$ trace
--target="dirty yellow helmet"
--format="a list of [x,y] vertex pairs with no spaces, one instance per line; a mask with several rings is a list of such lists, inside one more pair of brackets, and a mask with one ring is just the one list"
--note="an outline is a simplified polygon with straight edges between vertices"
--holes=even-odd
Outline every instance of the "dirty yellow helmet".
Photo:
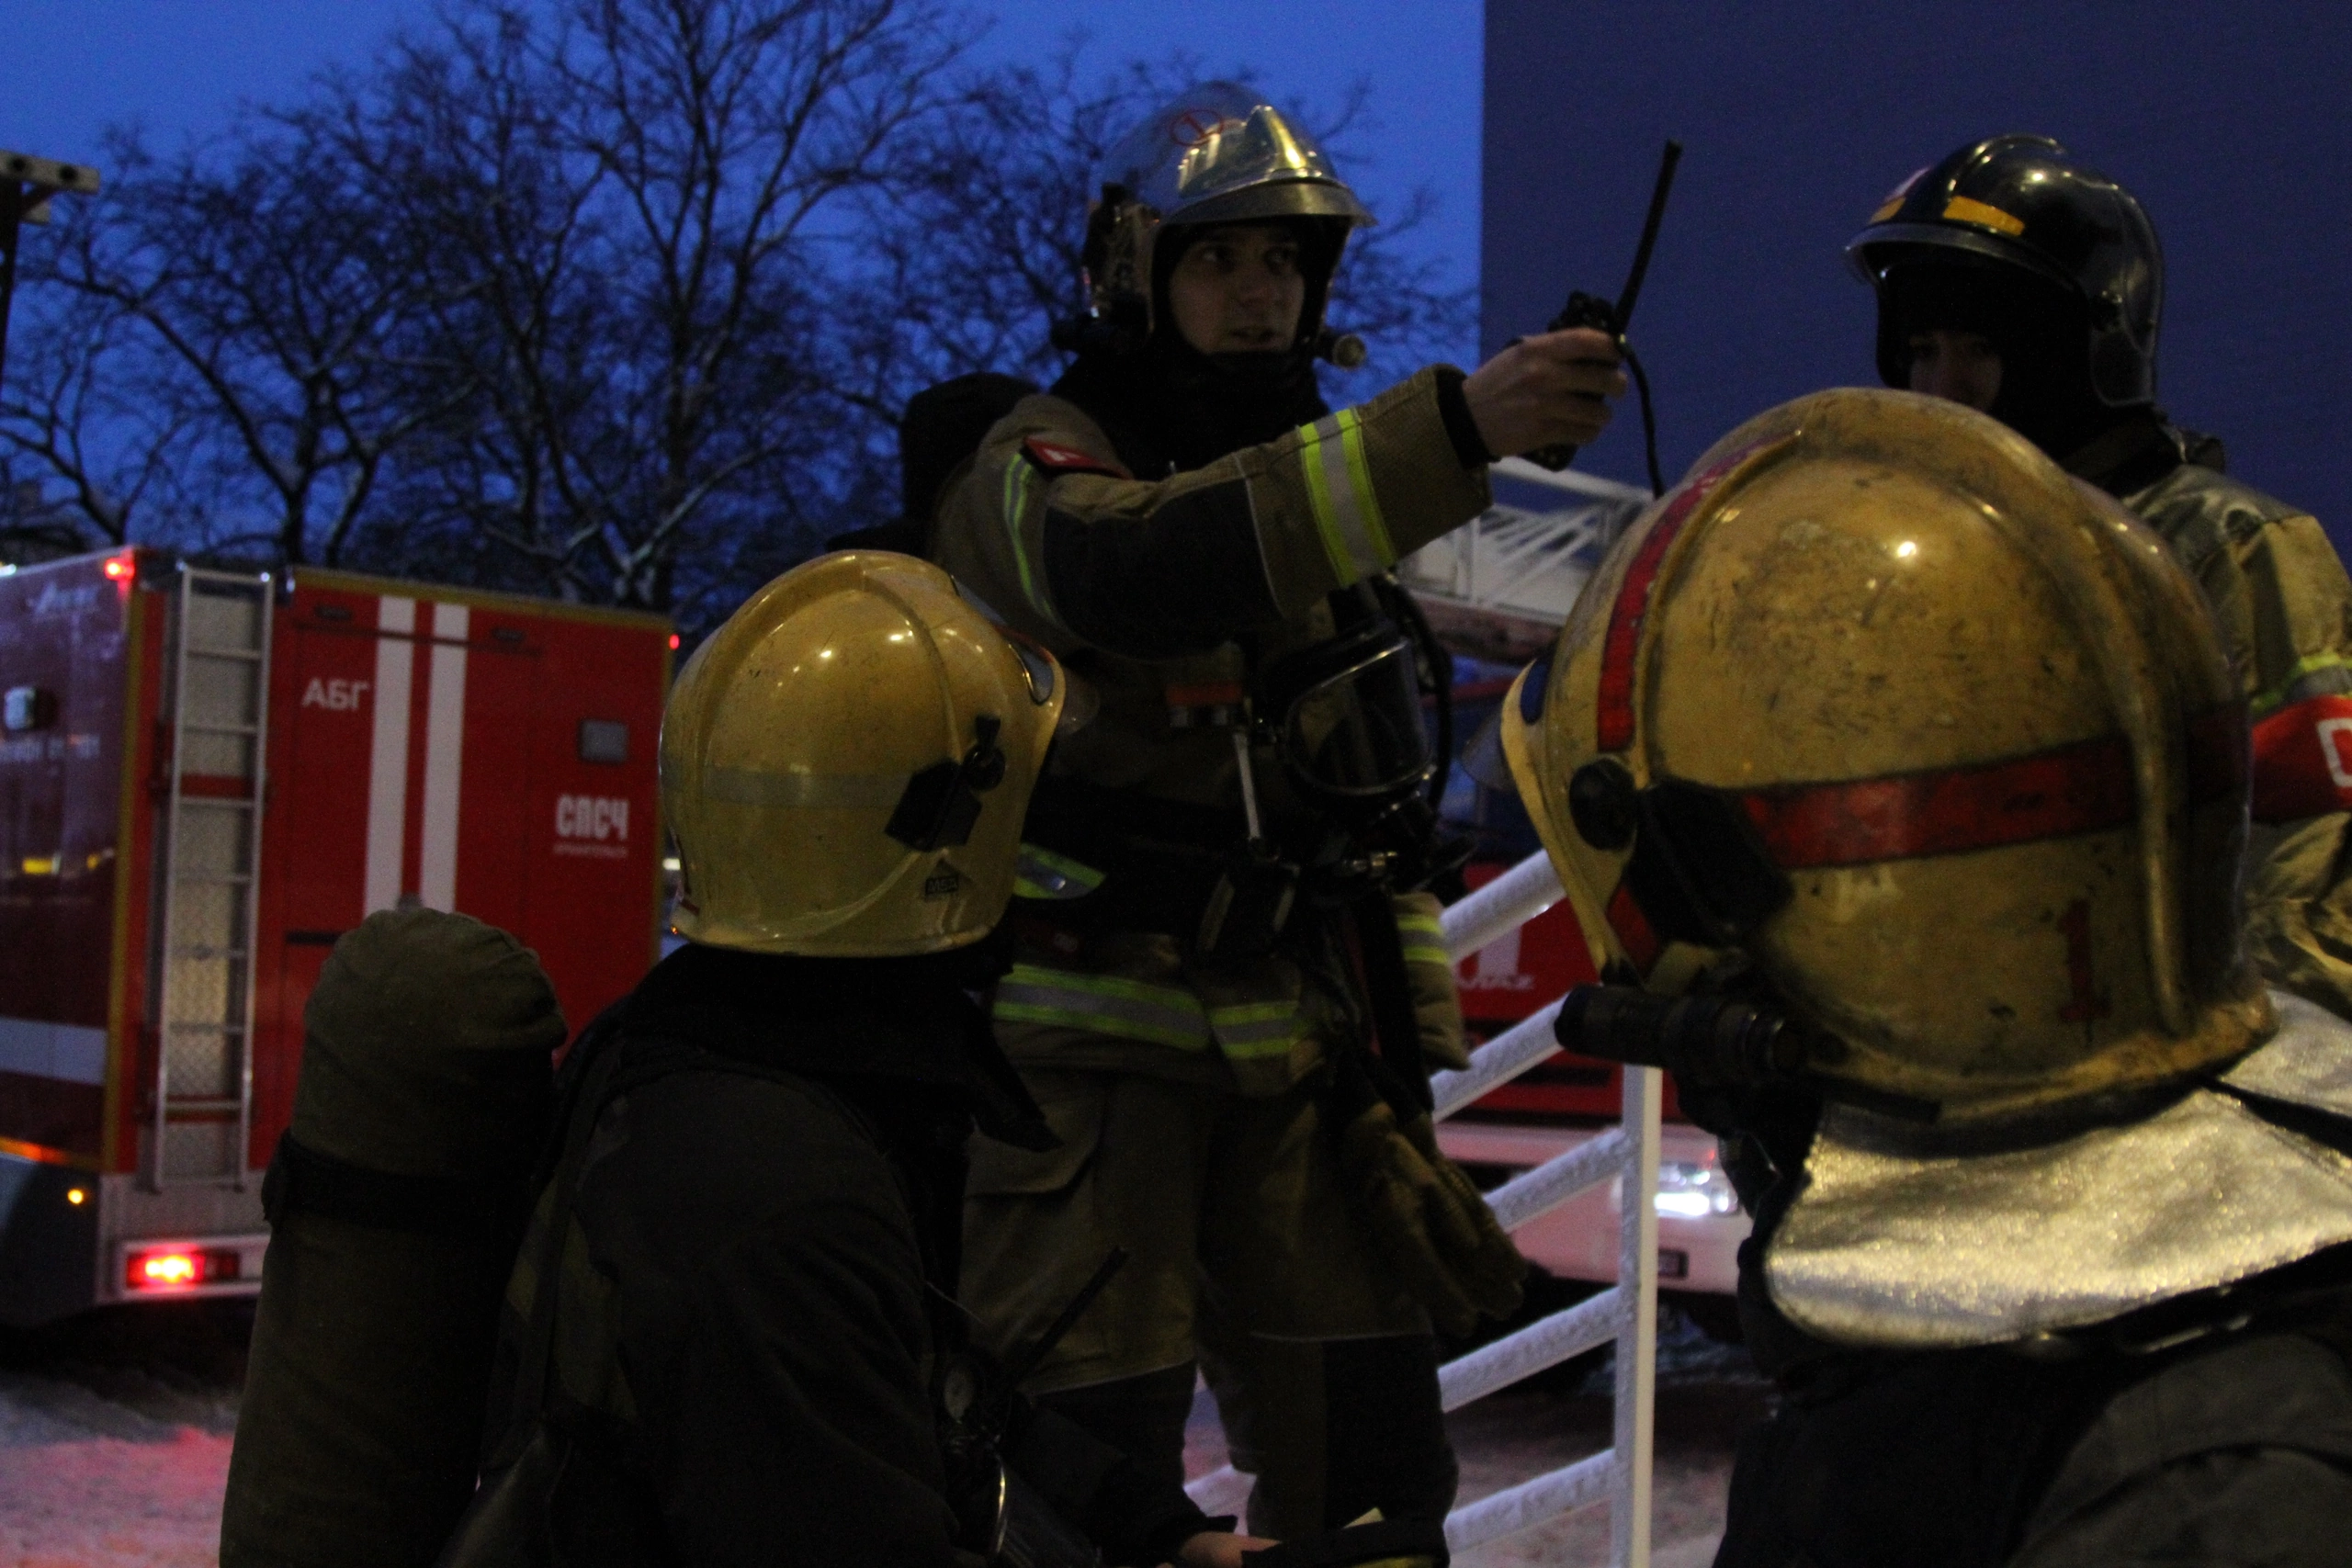
[[1060,670],[1047,653],[1006,636],[935,565],[883,551],[825,555],[771,581],[713,634],[686,663],[666,705],[660,742],[663,809],[679,845],[682,879],[672,929],[697,943],[757,952],[832,956],[908,955],[949,949],[980,939],[1001,919],[1012,892],[1022,821],[1065,698]]
[[2241,942],[2238,879],[2248,811],[2245,712],[2197,586],[2157,537],[1996,422],[1956,404],[1897,392],[1839,389],[1759,415],[1723,441],[1617,542],[1548,657],[1522,673],[1507,705],[1503,739],[1513,773],[1604,973],[1674,991],[1726,948],[1743,953],[1801,1021],[1827,1034],[1810,1066],[1863,1097],[1960,1122],[1996,1118],[2171,1078],[2246,1051],[2273,1027]]

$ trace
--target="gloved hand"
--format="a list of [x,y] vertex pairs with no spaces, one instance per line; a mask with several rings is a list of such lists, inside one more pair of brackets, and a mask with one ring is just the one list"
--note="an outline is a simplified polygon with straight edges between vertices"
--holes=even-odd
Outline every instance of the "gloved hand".
[[1272,1540],[1226,1532],[1208,1531],[1194,1535],[1184,1542],[1176,1561],[1175,1568],[1244,1568],[1244,1553],[1271,1548],[1278,1544]]
[[1340,1160],[1381,1254],[1444,1334],[1458,1337],[1470,1333],[1480,1314],[1502,1318],[1519,1308],[1526,1264],[1465,1174],[1438,1149],[1430,1118],[1419,1113],[1401,1123],[1386,1100],[1374,1096],[1358,1108],[1340,1131]]
[[1353,1525],[1295,1540],[1262,1553],[1253,1553],[1240,1568],[1447,1568],[1450,1559],[1442,1521],[1430,1519],[1382,1520],[1376,1511]]

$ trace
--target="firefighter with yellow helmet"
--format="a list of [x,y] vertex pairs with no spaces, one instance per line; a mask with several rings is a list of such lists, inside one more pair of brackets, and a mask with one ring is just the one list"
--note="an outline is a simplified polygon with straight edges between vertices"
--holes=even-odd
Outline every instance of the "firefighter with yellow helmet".
[[995,933],[1012,891],[1021,821],[1069,690],[1054,658],[1000,631],[934,565],[868,551],[824,557],[770,582],[695,652],[671,693],[660,738],[662,805],[683,866],[673,929],[688,941],[572,1045],[558,1085],[561,1149],[510,1285],[491,1465],[446,1562],[1093,1562],[1238,1566],[1241,1539],[1068,1423],[1020,1404],[971,1350],[955,1295],[966,1134],[1046,1147],[1053,1142],[969,997],[1004,966]]
[[1608,983],[1571,994],[1557,1028],[1570,1047],[1674,1069],[1688,1109],[1721,1133],[1757,1227],[1742,1256],[1741,1308],[1758,1359],[1785,1391],[1781,1410],[1741,1448],[1719,1564],[1739,1568],[1893,1563],[2338,1562],[2352,1506],[2352,1026],[2301,998],[2265,989],[2244,945],[2239,894],[2250,788],[2245,698],[2195,580],[2156,534],[1999,423],[1953,403],[1900,392],[1830,391],[1773,410],[1724,438],[1611,549],[1550,656],[1521,675],[1506,706],[1505,753]]
[[1877,367],[1887,385],[1949,398],[1989,412],[2031,440],[2065,469],[2114,497],[2166,540],[2206,591],[2252,708],[2256,853],[2247,908],[2253,950],[2266,976],[2341,1011],[2352,1006],[2336,957],[2352,921],[2346,833],[2352,818],[2352,582],[2324,529],[2310,514],[2226,475],[2221,441],[2177,427],[2154,403],[2165,267],[2154,227],[2132,194],[2046,138],[2009,134],[1973,141],[1917,174],[1886,197],[1846,253],[1878,297]]
[[1076,357],[1049,392],[1019,401],[941,488],[928,551],[1101,692],[1101,715],[1060,750],[1032,810],[1016,965],[993,994],[999,1035],[1063,1141],[1057,1151],[980,1150],[971,1189],[966,1276],[976,1308],[1005,1336],[1036,1325],[1106,1245],[1136,1258],[1033,1382],[1040,1396],[1173,1478],[1199,1364],[1216,1391],[1239,1465],[1259,1477],[1250,1517],[1283,1535],[1343,1525],[1375,1505],[1391,1517],[1442,1517],[1455,1478],[1440,1418],[1430,1314],[1457,1327],[1516,1300],[1518,1260],[1498,1231],[1464,1257],[1433,1257],[1415,1203],[1486,1213],[1425,1136],[1426,1069],[1462,1063],[1461,1017],[1429,886],[1447,871],[1428,795],[1439,765],[1422,734],[1419,686],[1445,662],[1387,575],[1396,559],[1477,515],[1495,457],[1599,435],[1623,381],[1606,334],[1577,330],[1524,340],[1469,375],[1439,366],[1335,412],[1317,389],[1317,354],[1351,361],[1361,346],[1326,328],[1324,304],[1345,243],[1371,216],[1298,125],[1251,89],[1213,81],[1179,95],[1108,153],[1084,243],[1093,310],[1056,336]]

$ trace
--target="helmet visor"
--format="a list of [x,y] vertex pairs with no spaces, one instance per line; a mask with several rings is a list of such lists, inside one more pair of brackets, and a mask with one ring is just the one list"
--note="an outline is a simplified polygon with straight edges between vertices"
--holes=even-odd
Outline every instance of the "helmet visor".
[[1314,788],[1343,797],[1377,797],[1416,786],[1428,778],[1432,765],[1430,742],[1421,718],[1420,694],[1410,644],[1400,637],[1360,649],[1356,657],[1301,691],[1290,703],[1281,723],[1286,761]]

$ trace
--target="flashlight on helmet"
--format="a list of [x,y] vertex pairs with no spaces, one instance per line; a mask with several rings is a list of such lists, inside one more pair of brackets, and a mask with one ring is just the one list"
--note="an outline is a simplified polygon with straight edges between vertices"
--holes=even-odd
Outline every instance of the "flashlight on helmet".
[[1587,985],[1569,991],[1555,1021],[1555,1036],[1566,1050],[1605,1060],[1668,1070],[1683,1080],[1728,1089],[1750,1088],[1799,1076],[1807,1060],[1804,1039],[1784,1016],[1725,996],[1696,995],[1663,998],[1627,986]]

